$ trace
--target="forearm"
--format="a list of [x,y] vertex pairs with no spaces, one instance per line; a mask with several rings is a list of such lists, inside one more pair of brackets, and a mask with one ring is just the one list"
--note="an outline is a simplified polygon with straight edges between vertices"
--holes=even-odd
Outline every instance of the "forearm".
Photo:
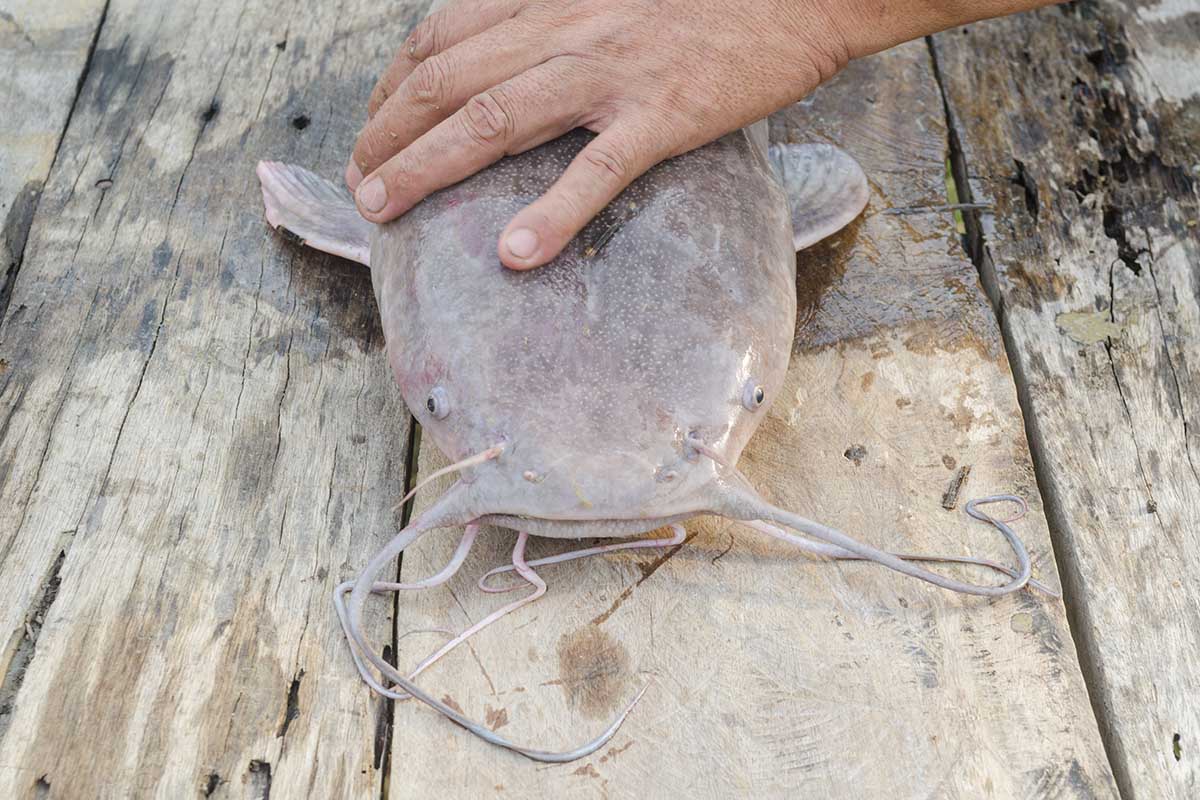
[[856,58],[878,52],[908,41],[972,22],[1051,5],[1062,0],[817,0],[826,10],[828,18],[838,21],[838,32],[848,58]]

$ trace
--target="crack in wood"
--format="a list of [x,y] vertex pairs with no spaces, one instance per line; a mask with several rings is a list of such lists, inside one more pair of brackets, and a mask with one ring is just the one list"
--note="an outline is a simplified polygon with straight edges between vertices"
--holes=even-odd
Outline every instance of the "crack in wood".
[[247,781],[256,793],[256,800],[270,800],[270,796],[272,781],[272,767],[269,761],[257,759],[249,761],[247,777]]
[[[969,211],[962,214],[967,232],[963,238],[966,251],[979,273],[982,286],[991,303],[998,322],[1016,390],[1034,470],[1035,480],[1046,517],[1055,559],[1061,563],[1067,546],[1063,539],[1069,527],[1067,513],[1062,499],[1054,489],[1048,457],[1041,445],[1043,439],[1038,416],[1032,403],[1030,382],[1013,336],[1009,317],[979,213]],[[1060,572],[1062,601],[1068,613],[1069,629],[1076,646],[1077,657],[1093,710],[1099,724],[1101,742],[1110,768],[1116,770],[1110,731],[1106,727],[1098,688],[1103,682],[1101,665],[1095,655],[1093,644],[1085,633],[1087,597],[1070,571]],[[974,201],[969,171],[956,117],[952,111],[934,37],[926,37],[936,82],[942,98],[947,125],[948,143],[952,172],[961,200]]]
[[305,674],[304,669],[300,669],[290,684],[286,699],[284,715],[275,738],[284,738],[293,720],[299,716],[299,693],[301,682]]
[[[383,711],[377,729],[375,767],[381,771],[380,800],[386,800],[390,797],[391,745],[395,725],[396,703],[388,698],[383,704]],[[416,418],[407,414],[409,427],[406,443],[404,478],[401,497],[406,496],[417,483],[422,429]],[[384,660],[394,664],[401,635],[399,629],[400,593],[395,593],[392,598],[392,616],[391,645],[384,648]],[[406,528],[411,518],[413,505],[409,503],[400,509],[400,528]],[[395,581],[402,581],[403,552],[397,558]]]
[[1182,437],[1185,455],[1195,480],[1200,486],[1200,475],[1192,452],[1191,441],[1187,411],[1178,370],[1171,352],[1170,343],[1162,310],[1163,298],[1154,267],[1153,243],[1150,232],[1147,228],[1144,232],[1148,245],[1147,252],[1150,257],[1147,263],[1147,270],[1158,301],[1154,307],[1154,311],[1164,343],[1163,352],[1171,376],[1175,399],[1177,403],[1183,431]]
[[[371,703],[379,702],[379,709],[376,716],[372,764],[378,770],[383,770],[382,775],[387,776],[387,767],[390,757],[390,745],[394,724],[394,709],[395,701],[390,698],[377,698],[372,694]],[[390,645],[384,645],[381,655],[384,661],[395,668],[396,665],[396,650]],[[384,676],[380,684],[387,688],[392,687],[391,681]]]
[[164,297],[162,306],[147,355],[142,365],[133,393],[128,402],[120,422],[110,455],[100,482],[98,494],[103,495],[106,489],[127,422],[140,393],[151,361],[157,348],[158,340],[165,322],[167,309],[179,279],[181,261],[186,250],[182,250],[176,262],[176,269],[171,283]]
[[[3,280],[0,284],[0,325],[5,320],[12,293],[22,266],[30,228],[39,206],[44,178],[28,182],[11,206],[0,236],[0,243],[5,245],[7,263]],[[83,67],[77,80],[71,103],[55,143],[55,148],[46,171],[47,176],[52,173],[57,162],[66,133],[74,116],[83,87],[92,67],[97,44],[106,21],[111,0],[105,0],[102,10],[90,43]]]
[[668,561],[695,538],[697,532],[688,532],[681,543],[670,548],[647,564],[636,563],[642,574],[638,580],[624,589],[613,602],[608,609],[591,620],[591,624],[598,626],[607,621],[632,594],[635,589],[647,580]]
[[61,570],[71,546],[76,530],[60,533],[60,548],[44,579],[37,599],[25,617],[24,632],[10,660],[0,687],[0,740],[4,737],[11,723],[17,698],[26,675],[36,655],[38,640],[61,587]]

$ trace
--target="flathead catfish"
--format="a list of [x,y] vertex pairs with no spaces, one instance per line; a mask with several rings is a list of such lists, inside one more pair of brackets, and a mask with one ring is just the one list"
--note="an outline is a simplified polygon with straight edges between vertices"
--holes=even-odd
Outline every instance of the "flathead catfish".
[[[766,123],[762,122],[658,165],[632,184],[549,265],[523,273],[503,267],[496,252],[496,239],[514,214],[545,192],[590,138],[578,131],[503,161],[427,198],[396,221],[377,226],[362,220],[344,188],[297,167],[267,162],[258,165],[268,221],[290,239],[370,265],[392,370],[407,406],[461,479],[372,559],[358,579],[338,586],[334,598],[361,675],[377,692],[396,699],[413,695],[478,736],[537,760],[566,761],[591,753],[610,738],[633,703],[600,736],[573,751],[557,753],[517,746],[422,691],[411,678],[468,635],[546,591],[535,566],[613,550],[682,542],[682,522],[701,514],[722,515],[826,557],[870,560],[951,590],[994,597],[1034,584],[1026,551],[1007,523],[990,517],[969,503],[968,512],[995,525],[1010,542],[1019,566],[1015,569],[982,560],[892,555],[764,501],[735,466],[783,382],[792,346],[796,312],[796,251],[842,228],[866,207],[870,188],[860,166],[845,152],[826,144],[767,146]],[[479,585],[498,572],[514,571],[535,589],[462,633],[406,677],[368,647],[361,633],[361,611],[369,593],[432,587],[454,575],[484,522],[518,531],[512,566],[489,571]],[[464,540],[443,572],[413,585],[375,582],[382,568],[425,531],[465,525]],[[631,540],[528,563],[524,554],[527,537],[626,537],[670,526],[672,538]],[[974,585],[938,575],[912,563],[933,560],[986,564],[1012,578],[1002,586]]]

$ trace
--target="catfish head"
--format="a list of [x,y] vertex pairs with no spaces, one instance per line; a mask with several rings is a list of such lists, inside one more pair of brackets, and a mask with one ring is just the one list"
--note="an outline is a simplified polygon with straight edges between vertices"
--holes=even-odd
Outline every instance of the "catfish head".
[[[372,272],[391,364],[405,400],[428,435],[452,461],[503,443],[503,455],[465,474],[467,516],[486,518],[542,535],[568,537],[632,534],[711,509],[710,488],[719,477],[712,459],[700,458],[691,442],[701,440],[734,464],[785,378],[794,330],[796,309],[794,244],[787,198],[766,157],[743,132],[659,165],[623,193],[548,266],[522,273],[502,267],[494,249],[497,233],[517,211],[540,195],[586,142],[587,134],[577,133],[511,159],[431,197],[400,219],[377,230],[371,249]],[[865,190],[845,214],[855,216],[865,201]]]

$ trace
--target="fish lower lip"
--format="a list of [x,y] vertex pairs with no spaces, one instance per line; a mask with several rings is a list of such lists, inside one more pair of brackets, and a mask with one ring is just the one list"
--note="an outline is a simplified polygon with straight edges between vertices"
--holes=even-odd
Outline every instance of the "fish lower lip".
[[688,512],[666,517],[557,519],[499,514],[484,515],[477,519],[478,523],[513,529],[542,537],[575,539],[597,537],[627,537],[655,530],[693,517],[703,512]]

